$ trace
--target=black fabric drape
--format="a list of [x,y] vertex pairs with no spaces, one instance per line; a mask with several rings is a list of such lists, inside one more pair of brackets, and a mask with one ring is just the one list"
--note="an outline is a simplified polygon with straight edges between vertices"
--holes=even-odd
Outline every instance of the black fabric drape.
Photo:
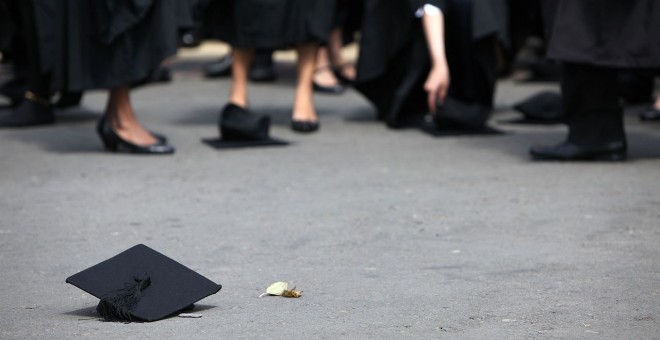
[[177,42],[177,0],[130,0],[124,1],[102,0],[89,1],[85,0],[33,0],[42,68],[46,72],[52,74],[52,86],[54,90],[79,91],[96,88],[111,88],[136,83],[146,78],[157,68],[163,60],[176,52]]
[[208,8],[205,23],[206,36],[224,41],[236,47],[245,48],[272,49],[285,48],[308,42],[326,43],[335,19],[336,0],[212,0]]
[[554,12],[548,16],[554,16],[548,53],[549,57],[555,59],[567,62],[588,64],[612,67],[635,68],[655,68],[660,67],[660,1],[654,0],[636,0],[632,1],[610,0],[545,0],[557,3],[547,9]]

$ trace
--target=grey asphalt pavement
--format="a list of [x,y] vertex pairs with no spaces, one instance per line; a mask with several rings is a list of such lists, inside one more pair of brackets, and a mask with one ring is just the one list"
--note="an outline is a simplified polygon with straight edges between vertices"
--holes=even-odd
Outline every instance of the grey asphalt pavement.
[[[294,142],[288,147],[219,151],[202,144],[200,139],[217,136],[216,118],[228,92],[229,80],[208,81],[199,78],[199,60],[181,61],[173,83],[136,90],[133,97],[138,115],[150,129],[164,133],[178,149],[173,157],[144,157],[105,153],[93,129],[104,107],[105,92],[87,93],[81,108],[59,112],[56,126],[0,131],[0,339],[146,338],[151,339],[317,338],[576,339],[660,339],[660,124],[640,124],[632,110],[627,116],[632,160],[625,163],[537,163],[529,160],[526,149],[533,144],[560,141],[566,130],[560,126],[527,126],[505,122],[518,116],[510,110],[512,103],[551,85],[500,83],[497,100],[498,111],[491,124],[507,133],[500,136],[435,138],[413,130],[393,131],[374,121],[374,110],[352,90],[341,97],[316,96],[322,124],[320,133],[299,136],[288,129],[293,89],[293,65],[279,64],[280,80],[275,84],[258,84],[252,88],[252,108],[274,116],[273,136]],[[223,285],[222,291],[197,303],[198,319],[171,318],[156,322],[124,324],[100,321],[94,310],[98,300],[65,282],[65,278],[142,242]],[[291,281],[304,292],[302,298],[257,297],[274,281]]]

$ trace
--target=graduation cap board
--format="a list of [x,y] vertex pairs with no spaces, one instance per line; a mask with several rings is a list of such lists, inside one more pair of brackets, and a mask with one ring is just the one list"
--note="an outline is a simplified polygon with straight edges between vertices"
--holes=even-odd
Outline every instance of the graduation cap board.
[[97,305],[97,312],[109,320],[136,321],[157,321],[185,309],[200,300],[219,291],[221,286],[162,254],[144,245],[139,244],[111,258],[66,279],[67,282],[102,300]]
[[512,123],[525,124],[558,124],[563,122],[562,99],[561,93],[546,91],[537,94],[514,105],[514,109],[522,113],[524,118],[510,122]]
[[438,105],[435,112],[431,117],[431,119],[427,119],[421,129],[431,135],[436,137],[447,136],[478,135],[501,135],[505,133],[487,125],[487,121],[490,115],[490,110],[477,104],[466,103],[449,97],[447,97],[442,104]]
[[220,134],[221,138],[211,139],[203,139],[202,141],[206,144],[217,149],[224,149],[271,146],[285,146],[290,143],[269,137],[270,117],[256,115],[245,109],[233,104],[228,104],[222,111],[218,124]]

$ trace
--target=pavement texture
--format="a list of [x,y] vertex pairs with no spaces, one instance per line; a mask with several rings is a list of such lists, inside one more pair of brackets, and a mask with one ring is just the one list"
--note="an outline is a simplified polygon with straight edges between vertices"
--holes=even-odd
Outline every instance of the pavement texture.
[[[311,135],[297,135],[288,129],[294,82],[294,66],[286,61],[278,63],[279,81],[274,84],[255,84],[252,88],[252,107],[273,117],[272,135],[293,142],[289,147],[219,151],[202,144],[200,139],[217,136],[216,119],[228,93],[229,80],[201,80],[199,67],[213,58],[187,58],[177,61],[174,82],[135,90],[133,98],[138,115],[150,129],[166,134],[178,150],[172,157],[144,157],[106,153],[93,129],[105,105],[105,92],[89,92],[80,108],[59,112],[56,126],[0,131],[0,339],[144,338],[153,339],[315,338],[580,339],[660,339],[660,124],[641,124],[632,110],[627,116],[631,160],[624,163],[539,163],[530,161],[526,151],[531,144],[559,142],[566,132],[562,126],[529,126],[506,123],[518,115],[510,110],[511,104],[549,86],[501,82],[497,98],[498,111],[491,123],[507,134],[496,136],[435,138],[415,130],[393,131],[374,121],[374,110],[353,90],[339,97],[317,95],[322,131]],[[194,312],[202,315],[200,319],[169,318],[158,322],[127,324],[101,321],[95,311],[97,299],[64,282],[65,278],[142,242],[223,285],[222,291],[199,302]],[[257,297],[274,281],[291,281],[304,292],[302,298]]]

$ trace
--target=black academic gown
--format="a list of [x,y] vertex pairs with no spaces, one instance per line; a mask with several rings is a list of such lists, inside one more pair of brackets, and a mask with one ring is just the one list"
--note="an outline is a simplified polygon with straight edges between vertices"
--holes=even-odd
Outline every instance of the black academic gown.
[[660,0],[632,0],[628,1],[618,0],[545,0],[554,3],[554,9],[550,43],[548,57],[566,62],[610,67],[627,68],[660,68]]
[[326,43],[330,32],[335,22],[336,0],[212,0],[206,11],[205,24],[205,35],[210,38],[221,40],[239,48],[272,49],[286,48],[305,43],[312,42],[322,44]]
[[[445,15],[446,51],[451,76],[450,97],[464,103],[491,109],[496,78],[495,38],[507,36],[503,26],[506,20],[500,16],[505,12],[504,3],[499,0],[365,0],[361,42],[356,88],[376,106],[379,118],[384,120],[392,127],[421,124],[426,108],[426,95],[423,86],[430,69],[430,60],[421,21],[413,14],[426,3],[440,7]],[[487,115],[489,110],[483,110]]]
[[10,4],[8,0],[0,0],[0,51],[5,53],[9,51],[11,47],[11,43],[14,35],[15,30],[14,15],[11,10]]
[[34,4],[37,32],[42,70],[51,75],[53,90],[79,91],[100,88],[107,89],[137,83],[147,78],[158,68],[162,61],[176,52],[177,42],[177,0],[128,0],[124,1],[106,0],[32,0]]

